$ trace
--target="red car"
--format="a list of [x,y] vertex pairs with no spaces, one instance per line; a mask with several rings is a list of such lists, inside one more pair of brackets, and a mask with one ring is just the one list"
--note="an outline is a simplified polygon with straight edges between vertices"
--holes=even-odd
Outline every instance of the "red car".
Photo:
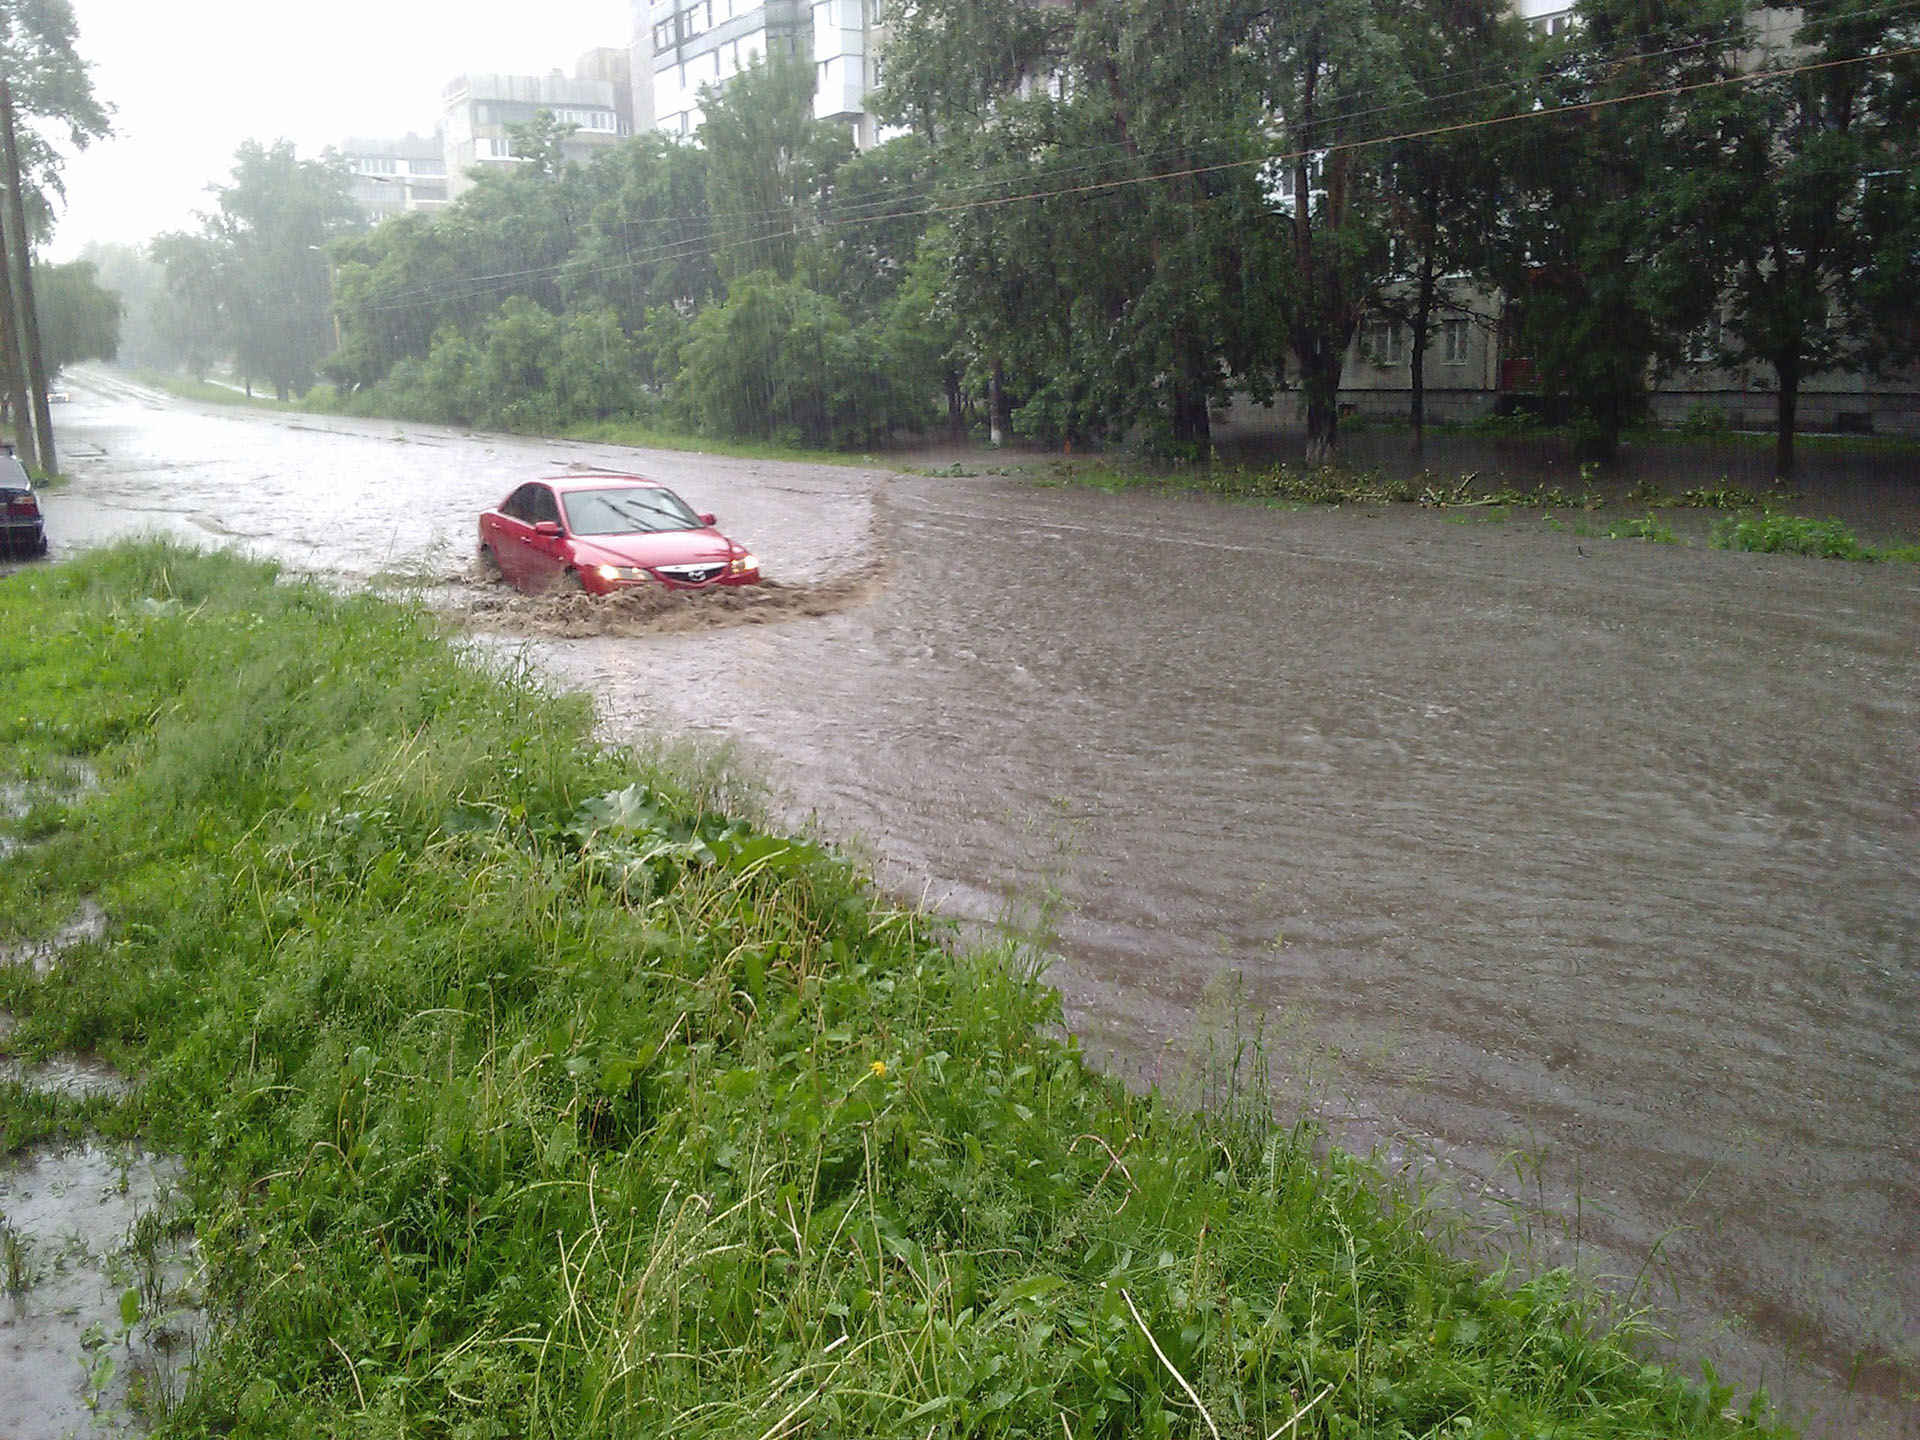
[[479,518],[479,557],[483,566],[529,594],[564,587],[601,595],[641,585],[662,584],[675,589],[749,585],[760,582],[759,561],[752,553],[714,528],[715,516],[695,513],[670,489],[644,477],[614,472],[586,472],[526,482]]

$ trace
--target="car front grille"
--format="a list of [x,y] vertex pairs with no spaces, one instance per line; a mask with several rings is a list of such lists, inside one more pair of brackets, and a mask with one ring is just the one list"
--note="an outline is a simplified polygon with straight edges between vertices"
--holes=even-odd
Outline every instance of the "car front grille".
[[677,584],[698,585],[707,583],[723,574],[727,568],[726,562],[722,561],[697,564],[655,566],[655,573],[664,580]]

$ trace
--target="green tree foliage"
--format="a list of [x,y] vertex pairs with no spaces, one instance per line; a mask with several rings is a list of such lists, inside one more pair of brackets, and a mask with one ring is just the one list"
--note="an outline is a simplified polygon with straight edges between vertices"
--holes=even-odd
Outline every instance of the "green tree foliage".
[[708,307],[694,319],[681,352],[684,362],[677,401],[698,427],[722,435],[854,448],[877,441],[913,404],[899,393],[900,373],[873,332],[856,330],[840,306],[831,298],[765,271],[736,278],[725,302]]
[[53,212],[48,197],[64,198],[62,178],[63,150],[79,151],[112,133],[109,110],[95,97],[88,65],[78,56],[78,27],[69,0],[0,0],[0,65],[12,87],[17,114],[19,146],[29,224],[39,239],[49,231]]
[[45,364],[49,373],[56,373],[69,364],[88,359],[112,360],[118,353],[124,307],[119,296],[101,285],[95,265],[89,261],[81,260],[37,268],[36,281]]
[[359,225],[344,167],[335,159],[301,160],[288,141],[265,146],[251,140],[239,148],[229,183],[218,190],[218,210],[204,218],[200,235],[172,235],[155,242],[152,254],[166,269],[174,309],[168,324],[189,367],[202,374],[214,355],[228,356],[241,379],[268,383],[282,399],[311,387],[319,362],[334,349],[328,242]]
[[570,304],[597,302],[611,309],[630,334],[645,328],[650,310],[663,305],[690,312],[716,293],[719,283],[712,250],[712,223],[708,207],[707,152],[657,133],[646,133],[595,160],[591,173],[592,206],[578,244],[568,259],[561,282]]
[[[702,92],[706,118],[695,143],[644,134],[583,166],[563,163],[560,127],[546,116],[515,138],[529,163],[487,175],[443,214],[406,216],[334,246],[339,347],[326,368],[362,405],[522,426],[659,410],[715,433],[871,442],[893,429],[976,418],[1059,446],[1127,442],[1173,456],[1209,454],[1214,413],[1236,396],[1299,392],[1312,461],[1334,452],[1346,361],[1364,321],[1396,320],[1412,332],[1413,421],[1422,424],[1426,348],[1444,319],[1499,312],[1504,384],[1574,413],[1595,450],[1607,451],[1708,317],[1725,312],[1729,360],[1774,371],[1788,411],[1798,378],[1839,365],[1897,362],[1920,353],[1920,188],[1913,23],[1869,0],[1814,0],[1791,58],[1846,65],[1795,78],[1762,76],[1744,0],[1583,0],[1574,28],[1550,39],[1517,23],[1502,0],[1109,0],[900,0],[889,9],[885,81],[871,104],[900,133],[856,155],[843,128],[815,119],[808,66],[776,56]],[[184,353],[206,350],[192,323],[205,259],[177,246],[171,326]]]
[[154,306],[153,319],[156,336],[171,358],[197,380],[202,380],[226,350],[222,297],[224,289],[221,246],[209,237],[178,232],[158,237],[150,244],[148,253],[163,275],[163,286]]
[[1504,182],[1495,147],[1484,143],[1473,122],[1512,113],[1531,33],[1502,0],[1432,0],[1388,7],[1385,18],[1399,44],[1419,99],[1417,108],[1399,112],[1418,124],[1398,128],[1446,131],[1396,140],[1386,151],[1384,203],[1389,231],[1389,282],[1378,294],[1370,313],[1405,327],[1408,336],[1410,421],[1418,438],[1425,426],[1425,359],[1432,339],[1447,319],[1473,319],[1473,302],[1493,264]]
[[714,255],[721,275],[729,278],[767,269],[790,281],[823,179],[852,151],[845,131],[830,132],[816,125],[813,115],[813,65],[798,57],[778,56],[755,60],[720,89],[704,86],[700,92],[704,119],[698,135],[708,155],[707,176],[709,204],[715,231]]
[[[1071,444],[1140,430],[1156,448],[1191,454],[1209,449],[1210,411],[1236,382],[1258,384],[1276,368],[1269,309],[1279,260],[1269,203],[1252,162],[1261,154],[1259,79],[1244,44],[1245,24],[1227,3],[1082,5],[1040,17],[1021,10],[934,0],[910,8],[905,34],[926,37],[927,54],[905,56],[890,80],[887,101],[897,119],[925,122],[946,152],[953,311],[959,317],[974,374],[1011,390],[1017,427],[1054,443]],[[942,116],[930,107],[942,90],[968,99]],[[980,33],[983,11],[1005,22],[995,39]],[[964,33],[980,43],[949,44]]]
[[1571,404],[1582,417],[1589,447],[1603,458],[1615,452],[1622,427],[1645,414],[1649,376],[1679,360],[1684,336],[1703,322],[1716,302],[1716,286],[1698,218],[1721,202],[1726,115],[1745,40],[1742,0],[1692,0],[1680,6],[1654,0],[1581,0],[1581,27],[1566,44],[1545,49],[1532,103],[1566,114],[1509,128],[1503,160],[1510,186],[1501,214],[1509,227],[1497,272],[1517,307],[1519,344],[1543,393]]
[[1772,371],[1776,395],[1776,471],[1783,476],[1793,471],[1798,396],[1804,381],[1820,372],[1862,367],[1903,351],[1889,317],[1915,317],[1911,245],[1901,260],[1905,306],[1881,284],[1880,253],[1900,234],[1902,202],[1913,191],[1914,140],[1906,93],[1913,69],[1887,53],[1920,43],[1920,21],[1867,0],[1816,0],[1802,9],[1803,27],[1793,48],[1772,46],[1767,68],[1780,77],[1744,90],[1726,110],[1722,196],[1709,240],[1726,284],[1725,359],[1736,365],[1764,365]]
[[173,360],[157,331],[158,309],[166,293],[164,273],[144,250],[129,245],[92,243],[82,248],[80,259],[94,266],[99,285],[119,298],[123,309],[116,357],[121,363],[137,367],[162,367]]

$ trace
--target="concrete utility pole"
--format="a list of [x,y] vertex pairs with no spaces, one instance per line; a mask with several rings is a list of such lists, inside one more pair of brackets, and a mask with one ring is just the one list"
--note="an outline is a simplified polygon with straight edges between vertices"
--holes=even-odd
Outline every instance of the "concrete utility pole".
[[57,472],[57,466],[43,354],[32,275],[31,237],[26,222],[11,86],[6,78],[0,75],[0,148],[3,153],[8,194],[6,217],[9,234],[8,248],[15,286],[24,377],[31,409],[31,420],[37,443],[39,469],[48,476]]

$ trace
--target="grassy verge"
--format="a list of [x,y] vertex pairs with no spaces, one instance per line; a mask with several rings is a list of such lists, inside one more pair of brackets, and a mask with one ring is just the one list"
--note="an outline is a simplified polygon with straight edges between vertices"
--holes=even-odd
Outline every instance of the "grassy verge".
[[305,413],[328,410],[328,406],[317,401],[281,401],[270,394],[247,395],[244,390],[211,381],[196,380],[191,377],[162,371],[140,370],[134,377],[141,383],[181,398],[206,403],[286,412]]
[[[1081,485],[1113,492],[1135,489],[1178,490],[1304,506],[1414,504],[1448,511],[1498,507],[1594,511],[1608,508],[1609,498],[1594,487],[1594,476],[1583,469],[1583,483],[1577,491],[1549,485],[1521,487],[1483,483],[1478,473],[1444,476],[1428,470],[1416,476],[1392,477],[1378,471],[1359,471],[1336,464],[1310,468],[1282,464],[1254,467],[1220,463],[1167,470],[1146,470],[1094,462],[1053,460],[1035,472],[1042,483]],[[1771,509],[1791,498],[1777,492],[1757,492],[1723,482],[1674,492],[1641,483],[1617,498],[1630,508],[1733,509],[1748,508]]]
[[[136,1132],[182,1156],[218,1334],[165,1435],[984,1436],[1722,1436],[1766,1429],[1644,1361],[1631,1332],[1603,1330],[1561,1275],[1522,1284],[1451,1261],[1421,1234],[1425,1216],[1358,1164],[1270,1121],[1263,1101],[1183,1114],[1094,1075],[1056,1034],[1057,1002],[1007,955],[959,952],[921,915],[885,906],[833,856],[720,813],[716,793],[594,745],[587,707],[463,660],[420,613],[371,598],[338,598],[237,560],[148,545],[0,580],[0,780],[41,799],[10,827],[24,846],[0,864],[0,945],[49,934],[95,897],[110,928],[46,972],[0,966],[14,1052],[97,1051],[144,1080],[131,1100],[83,1107],[0,1085],[0,1151],[92,1124]],[[100,782],[83,794],[54,783],[81,764]]]
[[[884,463],[872,455],[750,441],[737,441],[683,432],[640,421],[603,421],[564,426],[553,437],[619,445],[625,447],[688,451],[742,458],[856,466]],[[141,371],[135,377],[142,383],[195,402],[300,413],[352,415],[361,418],[409,421],[418,417],[380,413],[341,403],[332,385],[317,385],[302,399],[282,402],[270,395],[249,395],[233,387],[165,372]]]

